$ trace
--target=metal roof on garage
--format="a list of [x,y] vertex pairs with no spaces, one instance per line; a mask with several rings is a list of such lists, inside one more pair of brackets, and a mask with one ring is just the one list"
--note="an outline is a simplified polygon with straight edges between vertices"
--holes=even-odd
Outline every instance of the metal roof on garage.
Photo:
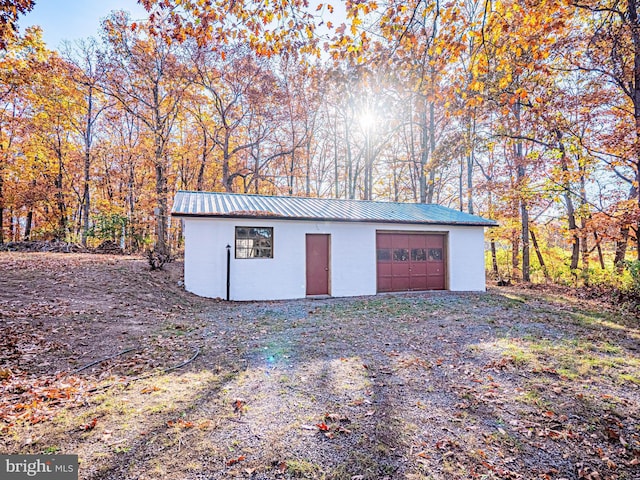
[[172,212],[172,216],[185,217],[254,218],[359,222],[451,225],[498,226],[495,221],[435,204],[401,203],[353,200],[241,194],[210,192],[178,191],[175,196]]

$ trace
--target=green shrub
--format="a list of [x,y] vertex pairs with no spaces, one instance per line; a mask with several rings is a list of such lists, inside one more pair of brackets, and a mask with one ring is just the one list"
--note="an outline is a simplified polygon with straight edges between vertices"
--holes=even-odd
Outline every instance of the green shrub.
[[629,261],[625,261],[624,264],[628,273],[629,277],[627,284],[623,286],[625,290],[629,290],[635,293],[640,294],[640,260],[633,260]]
[[113,214],[101,214],[95,217],[92,226],[87,233],[88,237],[100,240],[111,240],[115,242],[118,241],[127,225],[128,221],[127,217],[115,213]]

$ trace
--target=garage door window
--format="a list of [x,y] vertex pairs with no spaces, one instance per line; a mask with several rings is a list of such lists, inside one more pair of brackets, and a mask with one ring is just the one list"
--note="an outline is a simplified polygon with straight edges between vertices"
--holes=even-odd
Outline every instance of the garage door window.
[[380,261],[390,261],[391,259],[391,250],[389,249],[377,249],[377,260]]
[[442,249],[438,248],[430,248],[429,251],[429,260],[432,261],[441,261],[442,259]]
[[396,262],[405,262],[409,260],[409,253],[408,249],[394,249],[393,254],[393,260]]
[[427,256],[426,255],[426,249],[425,249],[419,248],[421,249],[412,249],[411,258],[412,261],[422,261],[426,260]]

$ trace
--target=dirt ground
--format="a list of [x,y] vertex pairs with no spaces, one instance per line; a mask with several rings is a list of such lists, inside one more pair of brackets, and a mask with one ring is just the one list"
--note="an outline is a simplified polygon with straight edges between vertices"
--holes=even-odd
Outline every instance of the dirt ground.
[[239,303],[203,299],[183,291],[179,261],[160,272],[150,272],[144,260],[136,257],[49,253],[0,253],[0,453],[79,454],[81,480],[274,478],[362,479],[640,479],[640,322],[609,307],[545,293],[515,289],[492,289],[487,293],[423,293],[340,299]]

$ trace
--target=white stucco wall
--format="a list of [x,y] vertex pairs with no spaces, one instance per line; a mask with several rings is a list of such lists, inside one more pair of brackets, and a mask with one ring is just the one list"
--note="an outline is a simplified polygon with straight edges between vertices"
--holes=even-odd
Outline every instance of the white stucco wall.
[[[302,298],[306,296],[305,234],[309,233],[330,234],[330,295],[338,297],[376,294],[376,231],[402,231],[447,232],[448,289],[455,291],[485,291],[484,252],[483,227],[466,227],[405,225],[397,224],[389,225],[362,223],[297,221],[283,220],[187,218],[184,221],[185,249],[185,289],[198,295],[213,298],[226,298],[226,245],[231,245],[231,277],[230,300],[269,300]],[[234,259],[235,226],[264,227],[273,227],[274,259]]]

